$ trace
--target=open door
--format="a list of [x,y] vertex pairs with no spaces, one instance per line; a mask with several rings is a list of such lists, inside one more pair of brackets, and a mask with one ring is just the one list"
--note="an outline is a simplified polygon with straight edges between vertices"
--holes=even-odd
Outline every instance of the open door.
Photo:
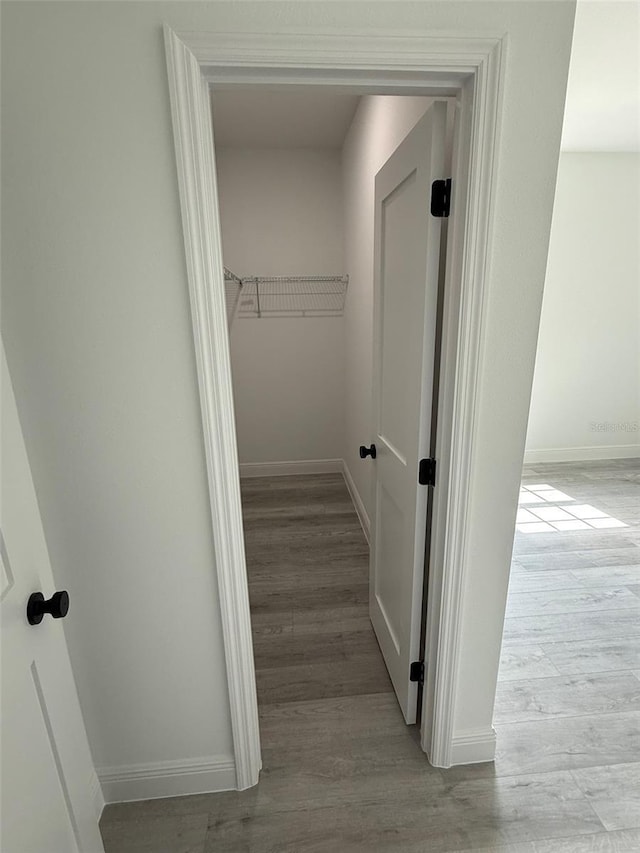
[[373,411],[375,444],[374,507],[371,536],[370,578],[370,616],[406,723],[416,723],[417,682],[410,679],[411,662],[418,661],[424,573],[428,486],[419,483],[420,461],[429,455],[434,367],[441,219],[431,213],[432,182],[444,179],[446,103],[434,103],[377,174],[375,184],[375,257]]
[[[3,350],[1,370],[2,404],[2,536],[0,540],[0,603],[2,662],[2,754],[0,850],[4,853],[103,853],[94,798],[97,784],[60,619],[67,611],[67,601],[60,591],[56,598],[35,492]],[[26,606],[34,593],[43,593],[48,602],[37,601],[30,611],[30,625]]]

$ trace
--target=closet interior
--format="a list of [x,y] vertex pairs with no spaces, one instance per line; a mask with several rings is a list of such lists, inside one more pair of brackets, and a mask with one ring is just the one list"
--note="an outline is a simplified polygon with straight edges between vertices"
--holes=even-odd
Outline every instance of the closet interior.
[[375,175],[433,101],[425,97],[359,95],[332,87],[227,85],[213,88],[211,96],[229,337],[259,704],[389,691],[391,686],[368,618],[368,531],[372,500],[372,467],[359,458],[359,446],[370,442],[372,394],[374,190]]

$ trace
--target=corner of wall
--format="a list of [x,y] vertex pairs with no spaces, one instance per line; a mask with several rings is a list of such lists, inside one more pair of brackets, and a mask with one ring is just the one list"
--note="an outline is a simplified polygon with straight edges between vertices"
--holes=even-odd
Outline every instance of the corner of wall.
[[363,501],[352,476],[346,460],[342,460],[342,471],[345,482],[353,502],[367,542],[370,546],[370,519]]
[[488,728],[464,732],[453,737],[452,741],[450,758],[451,758],[450,766],[462,765],[491,762],[495,759],[496,747],[496,732],[492,726]]
[[97,774],[94,769],[89,781],[89,788],[95,811],[97,821],[99,822],[101,818],[105,805],[105,800],[101,784]]

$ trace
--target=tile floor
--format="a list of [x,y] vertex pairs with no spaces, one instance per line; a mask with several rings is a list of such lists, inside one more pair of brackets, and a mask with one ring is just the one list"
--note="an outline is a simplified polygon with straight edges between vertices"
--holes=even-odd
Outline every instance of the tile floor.
[[[440,770],[429,766],[419,748],[415,730],[404,725],[367,618],[367,547],[342,480],[335,476],[245,481],[243,495],[264,764],[260,785],[250,790],[107,806],[101,824],[107,853],[236,853],[361,851],[517,853],[629,853],[640,848],[640,464],[628,461],[530,466],[524,473],[522,508],[535,515],[517,524],[548,525],[537,529],[519,527],[516,537],[495,716],[498,744],[496,763]],[[617,525],[576,527],[573,522],[606,517],[616,519]],[[573,511],[587,505],[602,515]],[[545,508],[569,514],[551,518]]]

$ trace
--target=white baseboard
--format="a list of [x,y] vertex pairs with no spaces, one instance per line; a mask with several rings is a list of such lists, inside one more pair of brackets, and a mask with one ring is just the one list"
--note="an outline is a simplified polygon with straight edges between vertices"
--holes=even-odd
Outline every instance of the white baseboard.
[[211,756],[200,759],[196,759],[151,763],[98,769],[97,773],[101,784],[105,802],[110,803],[233,790],[237,788],[235,762],[232,756]]
[[595,446],[562,448],[554,448],[535,450],[526,450],[523,463],[569,462],[574,461],[591,461],[612,459],[635,458],[640,457],[640,443],[630,445]]
[[451,766],[490,762],[495,759],[496,745],[496,732],[491,726],[489,729],[470,731],[460,735],[454,736],[451,748]]
[[361,524],[366,540],[370,545],[370,520],[365,507],[346,462],[342,459],[342,471],[344,479],[353,502]]
[[89,789],[98,822],[100,821],[105,805],[105,801],[101,785],[97,773],[94,771],[91,776],[89,783]]
[[255,463],[240,463],[240,478],[249,478],[275,476],[336,473],[343,473],[343,459],[321,459],[319,460],[310,460]]

